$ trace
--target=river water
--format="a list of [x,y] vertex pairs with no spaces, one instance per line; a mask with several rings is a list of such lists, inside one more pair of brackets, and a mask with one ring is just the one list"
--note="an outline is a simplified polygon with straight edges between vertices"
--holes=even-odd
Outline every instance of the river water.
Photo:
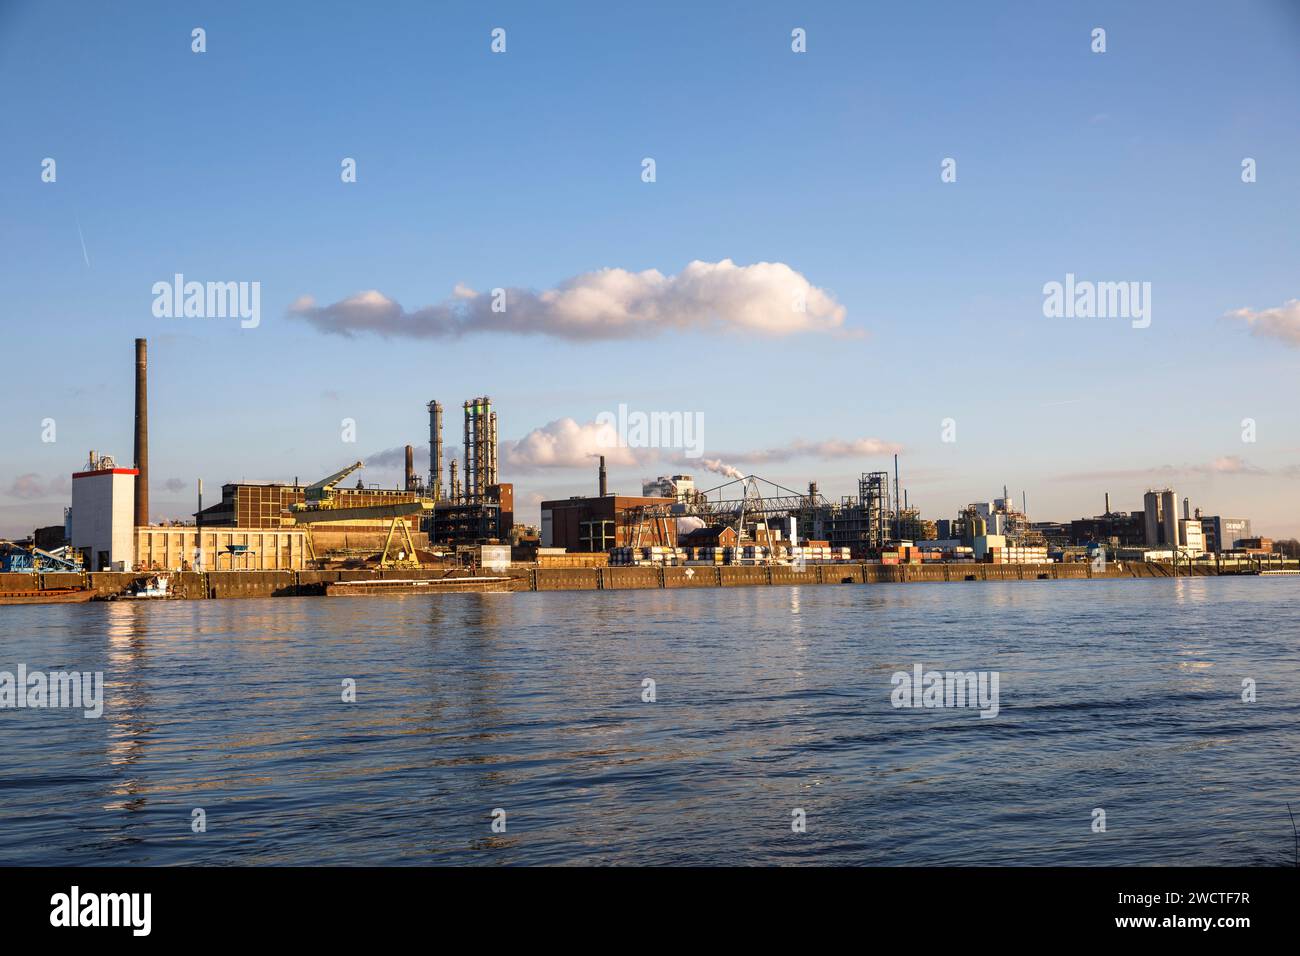
[[[72,709],[0,709],[0,864],[385,864],[1290,865],[1295,851],[1286,802],[1300,815],[1300,578],[1195,579],[922,584],[343,598],[285,598],[0,608],[0,671],[103,671],[105,704],[98,720]],[[892,675],[926,670],[997,673],[998,715],[988,718],[972,707],[894,707]],[[1256,700],[1242,701],[1244,680],[1254,681]]]

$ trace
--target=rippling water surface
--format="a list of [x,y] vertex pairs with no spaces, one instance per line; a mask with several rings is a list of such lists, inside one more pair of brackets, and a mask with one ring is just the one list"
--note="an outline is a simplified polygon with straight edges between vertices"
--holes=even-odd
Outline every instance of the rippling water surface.
[[[39,864],[1216,864],[1290,864],[1295,849],[1285,803],[1300,811],[1300,580],[1258,578],[743,588],[670,591],[236,600],[0,608],[0,670],[103,670],[107,701],[100,720],[61,710],[0,710],[0,863]],[[1001,713],[993,720],[969,710],[894,709],[890,675],[918,663],[932,669],[999,671]],[[1257,702],[1241,702],[1243,678],[1257,681]],[[1107,832],[1092,833],[1093,808],[1106,810]],[[195,807],[206,812],[207,833],[190,832]],[[790,830],[794,808],[806,811],[807,833]],[[506,833],[490,830],[495,808],[506,810]],[[645,678],[656,681],[657,702],[641,701]],[[357,681],[356,703],[340,700],[347,678]]]

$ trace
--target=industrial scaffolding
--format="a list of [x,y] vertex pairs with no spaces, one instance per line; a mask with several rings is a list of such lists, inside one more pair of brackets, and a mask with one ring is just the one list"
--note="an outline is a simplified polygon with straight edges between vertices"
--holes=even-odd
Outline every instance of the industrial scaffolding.
[[489,396],[481,396],[463,402],[463,466],[454,456],[447,462],[448,480],[445,490],[443,484],[443,406],[436,400],[428,401],[430,458],[428,492],[434,507],[425,524],[432,543],[465,543],[490,541],[503,537],[500,521],[503,513],[498,472],[497,435],[497,416]]
[[804,507],[798,514],[800,527],[805,529],[809,538],[827,541],[833,547],[851,547],[856,557],[881,551],[892,537],[893,510],[891,506],[890,481],[887,471],[861,473],[859,480],[857,497],[843,496],[838,504],[825,504]]

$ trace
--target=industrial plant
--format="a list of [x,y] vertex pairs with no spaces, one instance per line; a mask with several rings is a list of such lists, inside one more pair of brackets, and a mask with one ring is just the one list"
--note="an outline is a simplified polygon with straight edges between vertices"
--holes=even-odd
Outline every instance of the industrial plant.
[[1107,492],[1104,514],[1063,523],[1029,521],[1026,493],[972,502],[949,518],[924,519],[901,481],[898,455],[891,471],[862,472],[855,494],[830,500],[813,480],[800,492],[751,474],[702,490],[688,473],[645,478],[637,496],[610,490],[605,458],[598,459],[595,494],[541,502],[539,530],[515,524],[514,485],[499,480],[497,411],[486,394],[462,401],[461,458],[444,461],[444,405],[428,400],[428,475],[417,472],[414,445],[405,445],[403,483],[392,489],[350,480],[366,462],[343,462],[333,473],[310,481],[224,483],[218,500],[204,507],[201,480],[192,521],[152,524],[149,520],[148,359],[146,340],[136,339],[134,356],[135,388],[133,457],[128,467],[109,454],[92,451],[71,478],[71,501],[62,527],[38,528],[30,541],[0,544],[0,572],[181,572],[428,569],[469,569],[733,566],[796,567],[853,563],[889,566],[990,564],[1025,567],[1080,562],[1200,563],[1273,560],[1274,542],[1252,536],[1250,519],[1206,514],[1168,488],[1146,490],[1141,511],[1114,511]]

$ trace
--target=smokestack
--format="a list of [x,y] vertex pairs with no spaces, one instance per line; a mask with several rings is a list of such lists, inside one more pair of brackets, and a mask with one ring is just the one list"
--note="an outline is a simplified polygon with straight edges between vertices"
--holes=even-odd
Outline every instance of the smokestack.
[[1106,516],[1111,514],[1111,508],[1109,496],[1109,492],[1105,492],[1105,512]]
[[1188,496],[1183,498],[1183,516],[1185,520],[1190,519],[1190,505]]
[[135,507],[134,522],[137,527],[149,524],[148,434],[147,413],[147,340],[138,337],[135,341],[135,369],[136,373],[134,451],[135,467],[139,470],[135,480]]
[[408,444],[405,448],[405,490],[410,491],[415,487],[415,480],[413,446]]
[[606,458],[602,454],[599,458],[598,486],[599,492],[599,496],[603,498],[607,495],[607,481]]

